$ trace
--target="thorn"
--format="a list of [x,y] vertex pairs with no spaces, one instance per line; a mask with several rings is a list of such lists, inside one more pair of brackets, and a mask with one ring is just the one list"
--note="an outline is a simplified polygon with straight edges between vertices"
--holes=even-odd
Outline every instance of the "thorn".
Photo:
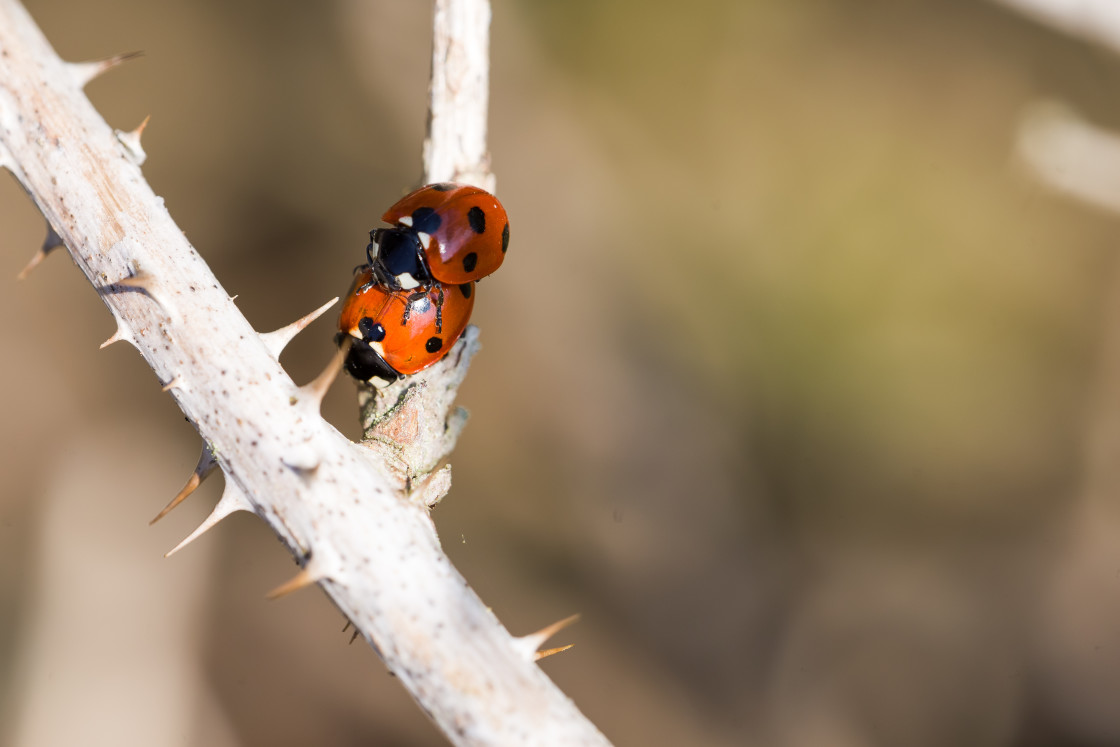
[[265,595],[267,600],[274,600],[287,595],[305,587],[312,585],[318,582],[322,577],[313,570],[310,562],[304,567],[298,573],[286,582],[273,589]]
[[175,316],[170,306],[164,303],[156,292],[159,283],[156,276],[142,269],[138,269],[134,274],[103,286],[99,290],[106,293],[118,293],[125,289],[135,289],[141,291],[159,306],[169,318],[175,319]]
[[352,623],[348,618],[347,621],[343,628],[341,632],[346,632],[352,625]]
[[562,652],[572,648],[575,644],[570,644],[568,645],[539,651],[534,654],[534,661],[538,661],[542,659]]
[[153,525],[178,505],[199,487],[201,483],[215,468],[217,464],[212,451],[208,445],[204,445],[199,459],[194,471],[178,494],[174,497],[166,507],[150,521],[148,525]]
[[125,277],[111,284],[111,286],[115,286],[140,289],[150,294],[155,284],[155,277],[149,273],[143,270],[139,270],[133,275]]
[[63,241],[48,221],[47,228],[47,235],[41,247],[17,276],[17,280],[24,280],[46,257],[53,250],[63,246]]
[[356,627],[349,641],[348,645],[352,645],[359,636],[360,632]]
[[566,649],[570,646],[547,650],[542,652],[538,651],[541,645],[558,632],[579,620],[580,614],[575,614],[545,627],[538,631],[515,639],[515,644],[518,650],[527,660],[534,661],[552,655]]
[[126,153],[130,160],[138,166],[142,165],[146,159],[146,153],[141,144],[141,137],[150,119],[149,114],[136,129],[128,132],[119,130],[115,130],[116,137],[120,143],[124,146]]
[[273,332],[263,333],[259,335],[275,358],[279,358],[281,352],[294,337],[340,300],[336,297],[317,309],[294,322]]
[[117,329],[112,336],[99,345],[99,349],[103,349],[114,343],[124,340],[135,346],[135,342],[132,338],[130,333],[126,331],[119,320]]
[[167,392],[174,388],[182,389],[182,380],[180,376],[176,376],[170,381],[161,387],[161,392]]
[[165,558],[173,555],[203,534],[223,519],[237,511],[253,511],[252,505],[237,486],[227,478],[225,490],[221,498],[209,516],[200,524],[198,528],[175,547],[165,554]]
[[352,341],[351,337],[347,336],[321,374],[306,385],[300,387],[300,391],[306,394],[307,400],[314,403],[317,410],[320,406],[327,392],[341,370]]
[[91,81],[109,70],[114,68],[124,62],[143,55],[142,51],[129,52],[100,60],[75,63],[67,63],[76,83],[83,88]]

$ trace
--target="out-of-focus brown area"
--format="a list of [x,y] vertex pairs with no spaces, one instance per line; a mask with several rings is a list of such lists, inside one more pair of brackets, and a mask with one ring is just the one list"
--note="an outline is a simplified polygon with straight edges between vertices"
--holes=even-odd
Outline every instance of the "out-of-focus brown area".
[[[1118,219],[1054,197],[1033,183],[1013,158],[1012,138],[1021,109],[1039,97],[1063,97],[1104,125],[1120,125],[1120,60],[982,2],[494,1],[491,150],[513,231],[508,263],[481,286],[475,314],[484,345],[460,398],[473,417],[454,457],[454,488],[434,516],[452,559],[515,634],[581,611],[583,621],[554,640],[577,646],[541,665],[617,745],[1120,745],[1120,291]],[[161,557],[207,513],[221,491],[218,477],[153,529],[146,525],[194,468],[199,439],[128,345],[97,350],[114,326],[94,292],[60,252],[21,284],[13,278],[43,239],[41,218],[11,178],[0,180],[3,441],[0,501],[0,743],[16,745],[439,745],[443,740],[365,645],[348,646],[341,616],[314,590],[268,604],[262,593],[292,573],[292,561],[260,521],[236,516],[169,561]],[[29,8],[63,57],[79,61],[142,48],[146,56],[90,84],[89,95],[112,126],[130,130],[148,114],[146,176],[246,315],[261,331],[279,327],[344,291],[382,210],[417,182],[425,113],[431,7],[419,2],[252,3],[37,0]],[[297,382],[312,379],[332,353],[330,322],[319,322],[294,341],[283,361]],[[328,397],[326,417],[356,436],[355,391],[345,380]]]

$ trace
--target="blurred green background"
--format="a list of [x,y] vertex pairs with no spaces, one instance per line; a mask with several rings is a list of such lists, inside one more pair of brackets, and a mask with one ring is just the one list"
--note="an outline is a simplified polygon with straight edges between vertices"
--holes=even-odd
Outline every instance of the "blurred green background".
[[[1120,59],[983,1],[494,0],[490,140],[499,193],[512,219],[510,260],[481,286],[474,318],[485,345],[459,398],[473,418],[454,456],[455,487],[434,514],[446,550],[482,597],[518,635],[579,611],[583,621],[555,639],[576,648],[541,665],[617,745],[1120,745],[1120,283],[1116,217],[1050,194],[1016,160],[1014,137],[1023,109],[1040,98],[1062,98],[1102,125],[1120,127]],[[42,220],[12,178],[0,179],[3,338],[0,521],[0,745],[439,745],[444,741],[367,647],[348,644],[341,617],[317,590],[267,604],[262,593],[291,574],[291,558],[259,520],[236,515],[172,560],[160,557],[205,516],[221,491],[217,477],[156,527],[146,525],[193,469],[199,440],[133,349],[97,347],[115,328],[98,297],[61,252],[20,284],[13,279],[42,240]],[[110,125],[129,130],[150,114],[144,174],[256,328],[276,329],[345,290],[381,212],[419,179],[430,49],[430,4],[405,0],[327,2],[37,0],[27,5],[63,58],[83,61],[142,48],[146,54],[86,89]],[[282,361],[297,382],[312,379],[332,353],[331,321],[318,322],[292,344]],[[325,416],[356,437],[355,388],[343,380],[329,394]]]

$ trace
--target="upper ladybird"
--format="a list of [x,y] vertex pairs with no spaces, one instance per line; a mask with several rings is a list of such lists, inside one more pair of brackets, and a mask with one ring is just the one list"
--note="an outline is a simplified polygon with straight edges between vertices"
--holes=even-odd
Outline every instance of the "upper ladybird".
[[494,272],[502,263],[509,244],[509,221],[505,210],[495,196],[477,187],[452,183],[438,183],[422,187],[394,204],[381,218],[394,228],[371,230],[371,242],[366,251],[377,281],[392,291],[431,287],[433,280],[451,284],[460,284],[478,280]]

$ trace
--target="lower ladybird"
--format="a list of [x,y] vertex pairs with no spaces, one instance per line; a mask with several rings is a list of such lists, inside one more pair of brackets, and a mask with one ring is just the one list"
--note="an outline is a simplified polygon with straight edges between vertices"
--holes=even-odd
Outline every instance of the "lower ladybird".
[[414,291],[404,290],[391,291],[376,282],[368,265],[357,274],[339,318],[339,344],[352,337],[352,343],[344,367],[355,379],[379,387],[384,387],[402,377],[419,372],[441,359],[453,346],[467,326],[474,304],[474,282],[452,285],[436,282],[427,290]]

